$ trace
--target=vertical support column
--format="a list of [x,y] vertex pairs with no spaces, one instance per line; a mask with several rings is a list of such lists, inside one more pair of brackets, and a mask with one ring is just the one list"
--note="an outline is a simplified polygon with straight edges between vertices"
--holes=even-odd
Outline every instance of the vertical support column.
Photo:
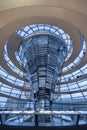
[[2,125],[2,117],[0,113],[0,125]]
[[[30,84],[31,82],[31,87],[34,92],[35,107],[35,111],[44,110],[51,110],[51,105],[52,93],[54,93],[54,89],[55,89],[57,82],[59,74],[60,76],[62,66],[66,57],[67,53],[67,48],[66,50],[65,44],[62,40],[57,38],[53,36],[47,35],[37,35],[35,36],[31,36],[33,37],[28,40],[30,41],[26,40],[25,40],[23,44],[20,45],[19,51],[19,55],[20,59],[23,64],[24,69],[25,68],[27,75],[27,79],[28,77]],[[42,123],[50,123],[51,121],[51,116],[49,115],[44,115],[44,112],[43,115],[35,115],[35,126],[39,126],[38,121],[41,121],[42,118]]]
[[75,115],[74,118],[74,125],[78,126],[79,121],[80,117],[80,115]]
[[35,114],[35,127],[38,127],[38,116],[39,115]]
[[2,126],[4,123],[5,125],[5,116],[8,116],[4,114],[2,114],[0,115],[1,121]]

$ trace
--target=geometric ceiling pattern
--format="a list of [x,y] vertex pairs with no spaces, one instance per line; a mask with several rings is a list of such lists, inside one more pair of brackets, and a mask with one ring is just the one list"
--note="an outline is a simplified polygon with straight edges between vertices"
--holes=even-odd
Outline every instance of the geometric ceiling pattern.
[[[61,113],[57,114],[50,114],[51,124],[47,116],[46,121],[44,121],[46,116],[39,116],[38,121],[38,125],[55,126],[64,126],[75,125],[79,124],[79,125],[87,123],[87,116],[85,115],[87,108],[87,7],[86,9],[87,3],[85,0],[69,0],[71,1],[65,0],[64,1],[58,0],[51,1],[49,0],[36,0],[35,2],[30,0],[22,1],[16,1],[12,2],[11,0],[6,0],[8,1],[3,0],[3,2],[0,2],[0,60],[0,112],[2,113],[9,110],[9,114],[7,117],[6,115],[0,119],[2,124],[9,125],[14,125],[33,126],[37,125],[37,120],[34,114],[25,114],[17,114],[18,111],[26,111],[30,112],[34,111],[34,105],[33,98],[34,91],[29,91],[28,88],[30,85],[18,53],[18,49],[21,42],[29,37],[42,34],[53,36],[64,41],[67,48],[67,56],[64,62],[62,69],[61,76],[57,78],[58,82],[56,85],[52,99],[53,103],[51,112],[57,111]],[[85,113],[79,116],[72,115],[72,111],[81,111]],[[70,114],[65,115],[67,110],[71,110]],[[16,114],[10,114],[15,110]],[[60,92],[59,90],[60,87]]]

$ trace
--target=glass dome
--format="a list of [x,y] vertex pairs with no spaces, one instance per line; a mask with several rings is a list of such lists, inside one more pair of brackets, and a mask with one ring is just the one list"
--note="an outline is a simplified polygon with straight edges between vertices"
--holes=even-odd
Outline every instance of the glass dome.
[[[14,54],[15,60],[17,62],[13,62],[13,59],[11,59],[8,49],[9,45],[10,37],[5,43],[3,51],[4,59],[7,65],[7,68],[15,74],[13,75],[9,74],[9,73],[5,68],[4,66],[0,66],[0,79],[1,77],[0,85],[0,89],[1,95],[5,95],[4,96],[0,96],[0,109],[3,110],[8,110],[8,116],[4,118],[4,122],[2,123],[9,125],[13,125],[34,126],[37,119],[38,118],[33,115],[38,115],[39,114],[38,122],[40,126],[44,125],[49,126],[66,126],[75,125],[79,120],[79,125],[87,123],[85,119],[84,121],[85,115],[83,115],[84,110],[86,114],[87,107],[87,91],[86,93],[87,87],[86,75],[87,73],[87,66],[86,62],[83,66],[80,67],[80,65],[84,59],[86,54],[87,47],[86,46],[86,41],[84,36],[80,31],[81,45],[81,49],[79,50],[79,54],[75,58],[72,63],[68,62],[72,57],[74,48],[74,43],[69,34],[65,32],[65,31],[58,27],[46,24],[34,24],[22,28],[18,30],[14,33],[14,35],[21,38],[21,41],[17,49]],[[23,59],[22,55],[26,49],[27,45],[21,46],[20,47],[21,56],[19,56],[19,51],[18,53],[19,46],[24,40],[25,42],[27,38],[29,42],[35,42],[31,39],[35,36],[39,36],[40,35],[44,36],[48,36],[44,38],[53,37],[58,38],[61,43],[61,41],[63,42],[66,47],[67,51],[67,55],[64,61],[64,65],[62,67],[60,75],[57,78],[57,80],[54,91],[54,94],[51,94],[52,100],[51,110],[47,111],[35,111],[34,106],[35,105],[34,101],[34,97],[32,96],[32,92],[34,92],[34,90],[31,92],[29,89],[31,85],[30,79],[29,79],[28,75],[25,70],[28,70],[26,64],[26,58]],[[43,77],[40,77],[41,84],[45,85],[44,79]],[[41,50],[41,55],[43,56],[45,52],[40,48]],[[47,124],[44,124],[44,121],[46,116],[47,116],[46,120]],[[64,57],[63,56],[64,52],[60,57],[59,60]],[[49,124],[49,118],[48,113],[50,116],[51,121]],[[34,49],[30,48],[29,53],[30,51],[32,52],[33,50]],[[43,39],[42,39],[41,43],[44,44]],[[78,118],[77,122],[75,122],[77,116]],[[51,39],[54,43],[55,39]],[[44,116],[41,116],[42,112],[43,112]],[[42,101],[41,104],[44,104],[44,101]],[[46,69],[43,69],[43,74],[45,70]],[[52,61],[52,64],[54,64],[54,61]],[[50,57],[49,53],[47,56]],[[31,53],[27,56],[31,56],[29,55],[33,53]],[[23,67],[24,65],[25,69],[21,67]],[[50,81],[51,79],[53,77],[50,77]],[[20,114],[21,112],[25,114]],[[80,112],[80,117],[78,116],[79,114]],[[37,38],[33,40],[37,40]],[[60,63],[61,65],[61,61],[59,61]],[[61,46],[64,44],[59,45]],[[52,49],[54,46],[53,44]],[[20,59],[22,58],[23,60]]]

